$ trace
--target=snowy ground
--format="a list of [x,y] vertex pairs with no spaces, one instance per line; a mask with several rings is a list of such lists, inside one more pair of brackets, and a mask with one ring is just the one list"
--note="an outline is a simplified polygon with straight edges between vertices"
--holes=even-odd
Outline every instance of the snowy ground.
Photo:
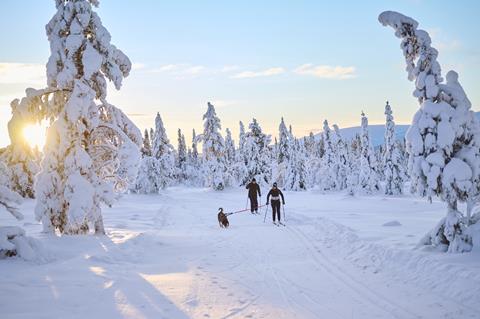
[[[229,230],[219,229],[216,219],[217,208],[221,206],[230,211],[245,207],[246,193],[236,189],[221,192],[199,189],[173,188],[159,196],[128,195],[113,208],[104,210],[108,236],[50,237],[40,234],[41,226],[33,221],[32,202],[27,202],[21,207],[27,218],[22,224],[30,235],[40,239],[46,250],[46,261],[26,262],[18,259],[0,260],[0,318],[9,318],[338,318],[480,318],[480,252],[458,255],[415,249],[417,242],[445,213],[442,203],[429,204],[422,200],[410,197],[386,198],[381,196],[352,198],[341,194],[301,193],[286,193],[286,209],[287,227],[273,226],[269,215],[265,224],[262,215],[238,214],[229,217],[231,226]],[[15,224],[11,217],[1,213],[0,225]]]

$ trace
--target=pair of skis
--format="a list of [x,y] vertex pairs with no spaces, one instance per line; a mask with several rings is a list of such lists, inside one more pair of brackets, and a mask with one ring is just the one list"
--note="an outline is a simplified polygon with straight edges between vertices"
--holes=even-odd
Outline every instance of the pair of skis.
[[[284,227],[287,225],[280,221],[278,222],[276,222],[274,220],[273,224],[278,227],[282,226]],[[266,218],[268,210],[268,204],[265,210],[264,220],[264,224],[266,222]],[[284,213],[284,219],[285,217],[285,211]]]

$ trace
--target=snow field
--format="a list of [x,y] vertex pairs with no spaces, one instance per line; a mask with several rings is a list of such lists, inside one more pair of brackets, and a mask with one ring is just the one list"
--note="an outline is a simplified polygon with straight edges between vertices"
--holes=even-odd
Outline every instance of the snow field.
[[[41,225],[33,221],[33,202],[28,201],[20,208],[26,219],[18,224],[27,229],[27,234],[38,239],[46,249],[44,260],[28,262],[15,258],[0,262],[0,272],[10,274],[0,278],[0,306],[5,318],[82,318],[86,317],[119,318],[478,318],[480,296],[480,253],[451,254],[415,249],[421,235],[435,224],[443,213],[444,205],[438,202],[431,204],[413,197],[352,197],[340,194],[325,194],[318,192],[286,192],[286,227],[276,227],[271,222],[271,209],[264,224],[264,210],[258,215],[240,213],[229,217],[231,227],[226,230],[218,228],[216,213],[219,206],[231,211],[243,208],[246,202],[245,190],[231,189],[221,192],[205,189],[171,188],[159,195],[127,195],[112,209],[105,209],[104,220],[108,236],[70,236],[54,237],[41,234]],[[394,219],[402,226],[386,227],[382,225]]]

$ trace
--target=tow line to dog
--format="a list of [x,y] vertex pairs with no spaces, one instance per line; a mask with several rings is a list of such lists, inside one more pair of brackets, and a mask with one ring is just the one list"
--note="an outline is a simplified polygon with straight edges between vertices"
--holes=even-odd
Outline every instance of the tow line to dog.
[[[252,210],[249,208],[247,209],[245,209],[237,211],[226,213],[224,214],[227,216],[228,216],[239,213],[248,211]],[[258,209],[266,206],[268,205],[261,205],[256,208]]]

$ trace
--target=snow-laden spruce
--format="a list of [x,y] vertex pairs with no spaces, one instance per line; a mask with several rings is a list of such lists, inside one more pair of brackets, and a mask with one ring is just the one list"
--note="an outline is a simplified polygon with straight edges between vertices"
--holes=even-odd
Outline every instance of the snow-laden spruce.
[[325,120],[323,126],[323,130],[322,134],[324,143],[324,154],[320,162],[319,168],[316,175],[316,182],[322,190],[335,190],[339,189],[338,174],[338,163],[339,161],[337,149],[337,145],[338,143],[336,134],[332,133],[327,120]]
[[233,140],[231,132],[229,128],[226,129],[225,146],[225,153],[228,165],[232,165],[235,163],[236,157],[236,152],[234,140]]
[[[420,106],[407,133],[407,150],[409,154],[409,167],[413,186],[419,194],[430,198],[438,196],[447,203],[447,214],[425,238],[423,242],[429,245],[445,245],[449,252],[463,252],[472,250],[472,239],[468,232],[468,226],[472,221],[468,215],[479,195],[480,165],[480,129],[479,124],[471,108],[471,104],[458,80],[458,74],[450,70],[446,76],[446,83],[443,83],[440,66],[437,60],[438,51],[431,46],[431,39],[426,31],[418,29],[418,22],[411,18],[396,12],[387,11],[380,14],[379,20],[382,25],[393,27],[396,36],[402,39],[401,46],[407,66],[408,79],[415,82],[414,96],[418,99]],[[458,202],[467,202],[468,208],[467,217],[459,210]]]
[[30,120],[28,114],[24,114],[20,111],[19,100],[15,99],[10,104],[12,112],[12,116],[8,123],[8,128],[10,144],[0,156],[7,167],[8,180],[10,188],[25,198],[34,198],[34,187],[35,175],[39,172],[40,156],[39,149],[30,147],[23,134],[23,130]]
[[359,175],[358,186],[360,191],[367,194],[372,194],[380,189],[377,170],[377,161],[372,145],[368,129],[368,119],[362,111],[361,118],[360,150],[359,171]]
[[92,1],[56,1],[57,11],[46,27],[51,53],[47,66],[47,88],[42,90],[26,89],[26,95],[16,107],[16,112],[25,118],[25,123],[36,122],[47,119],[51,124],[47,131],[47,139],[44,150],[44,157],[35,186],[36,203],[35,212],[37,219],[42,221],[45,232],[58,232],[72,234],[85,233],[94,228],[97,233],[104,233],[100,204],[113,205],[116,191],[125,191],[129,183],[133,182],[136,175],[139,156],[139,148],[142,142],[141,132],[120,110],[106,101],[106,79],[111,80],[119,90],[123,78],[129,74],[131,63],[123,53],[110,43],[110,34],[103,26],[99,17],[92,9]]
[[271,163],[272,159],[269,147],[271,140],[271,136],[264,134],[257,120],[254,118],[249,125],[249,130],[245,135],[245,142],[244,149],[246,161],[246,169],[247,173],[243,181],[243,185],[255,178],[260,185],[270,185],[272,174],[272,170]]
[[[25,231],[21,228],[17,226],[0,226],[0,259],[7,257],[18,256],[24,259],[29,260],[35,259],[37,256],[36,250],[37,251],[41,248],[39,243],[32,238],[25,236]],[[23,200],[22,196],[6,186],[9,184],[9,176],[7,166],[0,160],[0,212],[4,210],[12,215],[16,220],[23,220],[24,217],[17,207]]]
[[182,134],[181,129],[178,129],[177,144],[178,142],[177,153],[176,163],[177,169],[177,181],[181,183],[183,183],[188,179],[187,164],[188,166],[187,148],[185,138],[186,137]]
[[294,142],[285,124],[283,116],[279,125],[278,142],[275,143],[274,150],[273,154],[275,155],[276,163],[272,163],[272,179],[278,183],[279,187],[283,187],[286,185],[287,171],[288,166],[291,158],[291,153],[294,147]]
[[144,134],[143,141],[143,145],[141,149],[142,157],[148,156],[152,156],[152,153],[151,140],[147,129],[145,129]]
[[226,162],[225,151],[225,141],[221,134],[221,125],[220,120],[217,116],[214,107],[209,101],[207,111],[203,116],[204,124],[204,133],[197,138],[203,143],[202,160],[202,167],[204,186],[212,188],[216,190],[223,190],[227,185],[228,187],[231,180]]
[[284,121],[284,118],[282,116],[281,121],[281,122],[279,126],[279,131],[278,152],[278,158],[277,160],[279,164],[289,161],[291,152],[292,144],[293,141],[291,141],[289,131],[288,131]]
[[169,140],[161,117],[158,112],[155,119],[155,129],[152,148],[152,156],[156,162],[157,169],[156,170],[156,182],[157,190],[164,189],[175,181],[176,176],[175,159],[175,154],[174,149]]
[[188,151],[187,164],[187,178],[188,176],[187,184],[194,186],[199,186],[203,185],[203,176],[201,170],[201,160],[199,156],[198,149],[198,139],[194,128],[192,131],[192,142],[191,147]]
[[348,147],[343,138],[340,132],[338,125],[334,124],[333,127],[334,128],[335,140],[337,141],[336,150],[337,166],[336,170],[337,172],[337,190],[343,190],[347,188],[347,178],[350,171],[349,162],[348,151]]
[[287,191],[288,190],[298,191],[307,189],[307,175],[306,160],[305,149],[304,145],[299,143],[298,139],[294,139],[293,144],[292,151],[289,158],[287,162],[288,164],[286,169],[284,187]]
[[400,151],[395,138],[395,125],[393,118],[391,107],[387,101],[385,108],[386,121],[385,130],[385,141],[383,149],[383,169],[385,177],[385,195],[395,195],[402,194],[405,175]]
[[347,154],[348,158],[348,173],[346,181],[346,185],[347,193],[352,196],[356,194],[358,189],[359,181],[359,173],[361,150],[361,143],[360,136],[361,135],[357,134],[350,143]]

